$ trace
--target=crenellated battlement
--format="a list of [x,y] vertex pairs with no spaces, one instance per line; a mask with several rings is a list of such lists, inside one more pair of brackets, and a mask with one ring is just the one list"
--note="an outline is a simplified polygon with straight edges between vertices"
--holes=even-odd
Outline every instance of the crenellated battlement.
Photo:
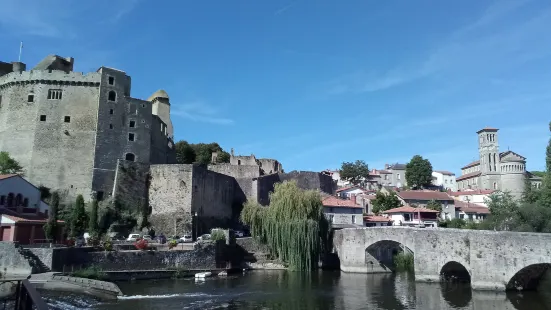
[[100,87],[101,73],[97,72],[90,72],[85,74],[81,72],[71,72],[67,73],[59,70],[29,70],[31,71],[12,72],[0,77],[0,89],[14,85],[39,84],[65,85],[82,86],[91,86]]

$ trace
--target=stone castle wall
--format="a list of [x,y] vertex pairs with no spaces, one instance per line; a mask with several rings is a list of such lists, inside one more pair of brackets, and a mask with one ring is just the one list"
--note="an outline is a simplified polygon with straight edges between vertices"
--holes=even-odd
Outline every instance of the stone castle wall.
[[[73,72],[67,73],[60,71],[27,71],[10,73],[0,78],[0,150],[9,152],[26,170],[26,177],[35,185],[43,185],[56,189],[64,189],[69,196],[83,194],[86,198],[90,197],[94,160],[94,150],[96,139],[96,127],[99,96],[100,73],[92,73],[85,75]],[[48,90],[62,90],[62,99],[48,99]],[[71,117],[67,123],[65,117]]]

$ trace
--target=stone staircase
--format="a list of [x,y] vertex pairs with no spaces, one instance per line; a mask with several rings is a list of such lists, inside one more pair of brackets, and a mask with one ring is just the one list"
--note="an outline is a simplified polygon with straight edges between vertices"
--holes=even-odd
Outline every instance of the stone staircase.
[[49,272],[52,270],[42,262],[39,257],[36,256],[33,252],[28,249],[23,248],[22,246],[16,243],[15,242],[15,247],[21,256],[23,256],[29,263],[32,269],[32,274]]

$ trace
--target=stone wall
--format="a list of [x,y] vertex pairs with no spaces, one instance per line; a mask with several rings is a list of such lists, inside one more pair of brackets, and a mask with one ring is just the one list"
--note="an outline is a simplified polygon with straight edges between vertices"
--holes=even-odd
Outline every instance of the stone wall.
[[157,234],[163,233],[168,235],[177,234],[181,234],[192,231],[192,219],[191,215],[192,197],[192,193],[199,189],[193,187],[193,165],[151,165],[150,170],[151,180],[149,190],[149,201],[152,211],[150,220]]
[[0,241],[0,273],[3,275],[7,273],[9,275],[31,275],[33,268],[29,262],[18,250],[15,243],[11,242],[4,242]]
[[269,205],[269,193],[274,191],[275,183],[293,180],[297,182],[298,187],[307,190],[318,190],[330,194],[334,194],[336,190],[336,184],[332,178],[332,177],[321,173],[308,171],[294,171],[287,173],[282,173],[263,176],[258,178],[257,184],[258,190],[258,202],[263,205]]
[[258,166],[254,165],[245,166],[241,165],[223,164],[219,164],[215,165],[209,165],[208,168],[210,170],[222,174],[233,177],[237,183],[236,199],[239,200],[245,201],[248,199],[252,199],[256,200],[257,196],[257,188],[256,183],[254,179],[260,177],[260,169]]
[[113,190],[113,199],[123,204],[128,207],[135,208],[137,211],[144,207],[148,204],[149,186],[149,165],[147,164],[134,162],[123,160],[119,160],[117,166],[115,177],[115,182]]

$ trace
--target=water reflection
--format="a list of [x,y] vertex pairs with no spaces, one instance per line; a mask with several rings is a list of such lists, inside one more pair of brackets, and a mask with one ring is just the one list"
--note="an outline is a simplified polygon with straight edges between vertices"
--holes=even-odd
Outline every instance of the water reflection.
[[128,296],[117,302],[98,304],[90,303],[94,308],[123,310],[160,309],[166,310],[175,309],[284,309],[324,310],[329,309],[343,310],[356,309],[385,310],[389,309],[398,310],[411,309],[434,310],[457,309],[496,310],[538,310],[549,309],[550,299],[546,294],[530,293],[504,293],[471,291],[468,284],[415,283],[413,274],[351,274],[336,272],[316,272],[310,275],[290,272],[253,272],[244,276],[222,279],[215,278],[199,283],[191,280],[141,281],[120,284],[122,291]]

